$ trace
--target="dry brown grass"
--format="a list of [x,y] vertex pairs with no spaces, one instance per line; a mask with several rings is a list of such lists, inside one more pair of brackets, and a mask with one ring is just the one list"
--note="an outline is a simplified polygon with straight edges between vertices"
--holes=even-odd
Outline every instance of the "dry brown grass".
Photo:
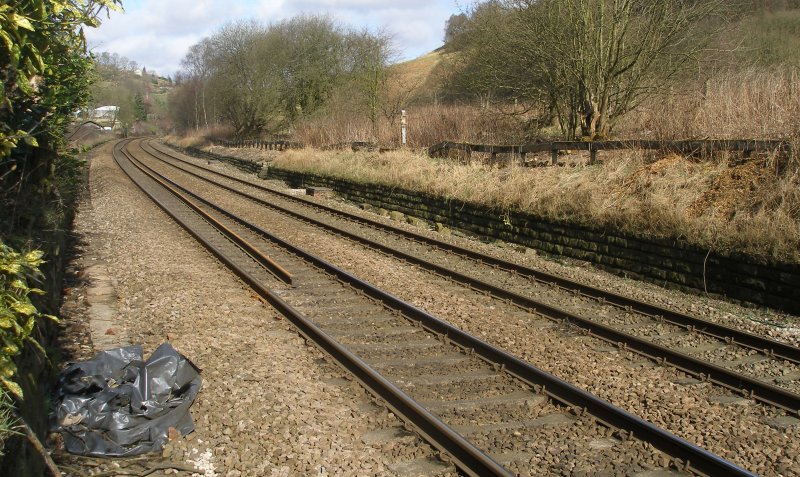
[[200,148],[212,145],[212,139],[221,138],[228,138],[232,136],[232,132],[230,128],[222,125],[218,125],[208,128],[204,128],[196,130],[190,130],[185,135],[179,136],[169,135],[164,138],[168,142],[183,147],[191,147]]
[[679,94],[667,95],[656,98],[624,119],[616,133],[627,137],[667,139],[700,138],[800,138],[800,71],[796,68],[786,67],[772,70],[748,69],[743,71],[717,74],[706,82],[692,85]]
[[[614,132],[615,138],[656,139],[724,138],[758,139],[763,138],[800,138],[800,73],[795,67],[769,70],[748,69],[743,71],[717,74],[706,82],[688,84],[672,93],[655,97],[620,120]],[[409,148],[423,148],[445,140],[496,144],[521,143],[534,132],[525,132],[525,116],[513,116],[503,113],[498,106],[483,108],[473,105],[412,105],[407,107],[409,119]],[[301,123],[295,129],[295,138],[314,147],[353,141],[377,141],[380,145],[397,146],[400,136],[399,119],[390,120],[381,116],[377,138],[373,138],[371,125],[362,112],[340,105],[327,114]],[[546,137],[558,129],[551,127],[538,133]]]
[[[673,155],[662,157],[633,152],[604,154],[602,165],[590,166],[535,168],[512,167],[503,169],[479,164],[457,164],[403,151],[384,154],[366,153],[343,153],[303,150],[284,153],[275,160],[274,165],[292,170],[318,173],[362,182],[382,184],[492,206],[504,211],[522,211],[557,220],[576,221],[590,226],[609,227],[652,237],[679,238],[697,246],[723,253],[741,252],[767,260],[800,262],[800,171],[778,174],[762,157],[739,165],[725,161],[696,161]],[[757,190],[751,190],[753,178],[757,178]],[[728,188],[732,193],[714,194]],[[750,172],[742,174],[742,167]]]
[[[430,105],[416,106],[412,105],[407,108],[408,120],[408,147],[418,149],[425,148],[443,141],[457,141],[483,143],[517,143],[522,141],[522,123],[516,118],[502,114],[494,110],[461,105]],[[294,139],[314,147],[322,147],[333,144],[357,141],[373,141],[371,123],[360,113],[355,113],[346,109],[338,109],[324,116],[305,121],[296,126],[294,133]],[[377,142],[383,146],[398,146],[400,142],[400,132],[399,117],[393,122],[382,116],[379,123]]]

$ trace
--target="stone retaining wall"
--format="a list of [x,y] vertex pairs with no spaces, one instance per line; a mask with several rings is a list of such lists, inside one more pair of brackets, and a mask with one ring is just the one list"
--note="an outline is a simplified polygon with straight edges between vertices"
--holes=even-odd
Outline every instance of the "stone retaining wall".
[[411,191],[374,184],[365,184],[307,173],[302,173],[270,167],[267,178],[283,180],[295,186],[318,186],[329,187],[348,200],[461,229],[480,235],[522,245],[554,255],[560,255],[590,262],[603,269],[633,278],[653,282],[663,286],[692,292],[705,291],[714,295],[788,311],[796,314],[800,313],[800,265],[779,263],[763,264],[750,257],[741,255],[723,256],[690,246],[676,239],[656,239],[633,236],[609,229],[596,229],[578,225],[544,220],[528,214],[488,209],[484,206],[430,196]]

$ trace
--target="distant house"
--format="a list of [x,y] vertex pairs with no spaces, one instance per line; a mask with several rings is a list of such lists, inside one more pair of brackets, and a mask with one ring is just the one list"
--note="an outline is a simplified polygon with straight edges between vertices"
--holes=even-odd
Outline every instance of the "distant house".
[[92,119],[105,119],[114,120],[117,116],[120,107],[114,106],[103,106],[95,109],[92,114]]
[[114,129],[118,126],[117,119],[120,107],[110,105],[88,110],[79,110],[74,113],[74,116],[77,121],[92,121],[98,123],[98,126],[105,128]]

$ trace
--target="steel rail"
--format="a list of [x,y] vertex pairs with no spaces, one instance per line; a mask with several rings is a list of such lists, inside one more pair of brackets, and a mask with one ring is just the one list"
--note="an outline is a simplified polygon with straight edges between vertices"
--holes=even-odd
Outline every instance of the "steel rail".
[[357,242],[431,271],[437,274],[512,303],[530,312],[541,314],[547,318],[568,323],[592,335],[621,348],[630,350],[657,361],[661,364],[667,364],[692,375],[740,393],[769,405],[778,407],[796,415],[800,415],[800,395],[780,387],[691,356],[570,312],[494,285],[377,242],[250,195],[192,172],[177,168],[189,174],[260,204],[280,211],[290,216],[330,231],[347,239]]
[[[251,245],[243,238],[212,217],[204,211],[196,204],[190,200],[182,200],[185,204],[213,227],[219,230],[221,234],[239,246],[249,254],[252,258],[263,266],[278,279],[288,284],[292,284],[292,275],[283,267],[274,261],[273,259]],[[162,207],[168,215],[197,239],[200,240],[196,233],[189,224],[175,214],[170,210]],[[169,185],[165,184],[155,177],[149,176],[155,181],[171,192],[175,195],[180,197],[178,192],[173,190]],[[125,155],[133,163],[131,156],[123,148],[134,139],[130,139],[120,147],[119,152]]]
[[[430,443],[453,458],[456,465],[467,474],[475,477],[490,476],[512,477],[512,474],[451,428],[372,368],[348,349],[324,332],[306,317],[265,286],[256,278],[229,258],[226,254],[196,232],[190,232],[195,239],[211,252],[227,267],[262,298],[290,320],[306,338],[315,343],[376,396],[383,400],[397,415],[402,416]],[[149,197],[172,218],[176,217],[167,206],[126,170],[115,156],[118,165],[129,178]],[[188,205],[188,198],[171,188],[165,186],[166,190]],[[140,168],[142,173],[147,175],[162,187],[167,185]],[[139,167],[134,157],[121,150],[132,165]],[[246,243],[242,246],[256,252],[256,248]]]
[[713,476],[718,475],[749,476],[753,474],[711,453],[656,426],[651,423],[534,366],[453,326],[446,322],[392,295],[316,256],[283,240],[254,224],[250,223],[195,193],[150,170],[209,207],[332,275],[344,283],[362,291],[368,296],[381,302],[388,307],[419,323],[427,329],[441,336],[444,341],[457,345],[468,352],[473,353],[532,386],[536,390],[572,407],[587,412],[606,425],[626,431],[630,435],[649,443],[674,458],[680,459],[685,467],[699,474]]
[[561,288],[572,290],[585,296],[606,302],[619,308],[628,309],[654,318],[658,318],[675,325],[759,351],[781,359],[800,364],[800,348],[755,334],[706,320],[646,302],[547,273],[495,257],[396,227],[279,191],[221,172],[208,169],[151,146],[155,150],[176,160],[205,171],[258,189],[278,196],[290,201],[300,203],[334,215],[416,241],[423,244],[433,246],[467,258]]

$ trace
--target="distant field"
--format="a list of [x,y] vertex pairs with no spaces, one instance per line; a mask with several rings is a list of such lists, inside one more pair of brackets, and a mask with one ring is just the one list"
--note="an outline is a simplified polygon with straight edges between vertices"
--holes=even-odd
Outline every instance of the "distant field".
[[391,68],[396,75],[393,80],[396,83],[395,88],[399,85],[407,85],[414,88],[414,95],[418,96],[431,89],[435,88],[435,78],[432,76],[444,58],[444,54],[440,51],[434,51],[414,59],[394,65]]

